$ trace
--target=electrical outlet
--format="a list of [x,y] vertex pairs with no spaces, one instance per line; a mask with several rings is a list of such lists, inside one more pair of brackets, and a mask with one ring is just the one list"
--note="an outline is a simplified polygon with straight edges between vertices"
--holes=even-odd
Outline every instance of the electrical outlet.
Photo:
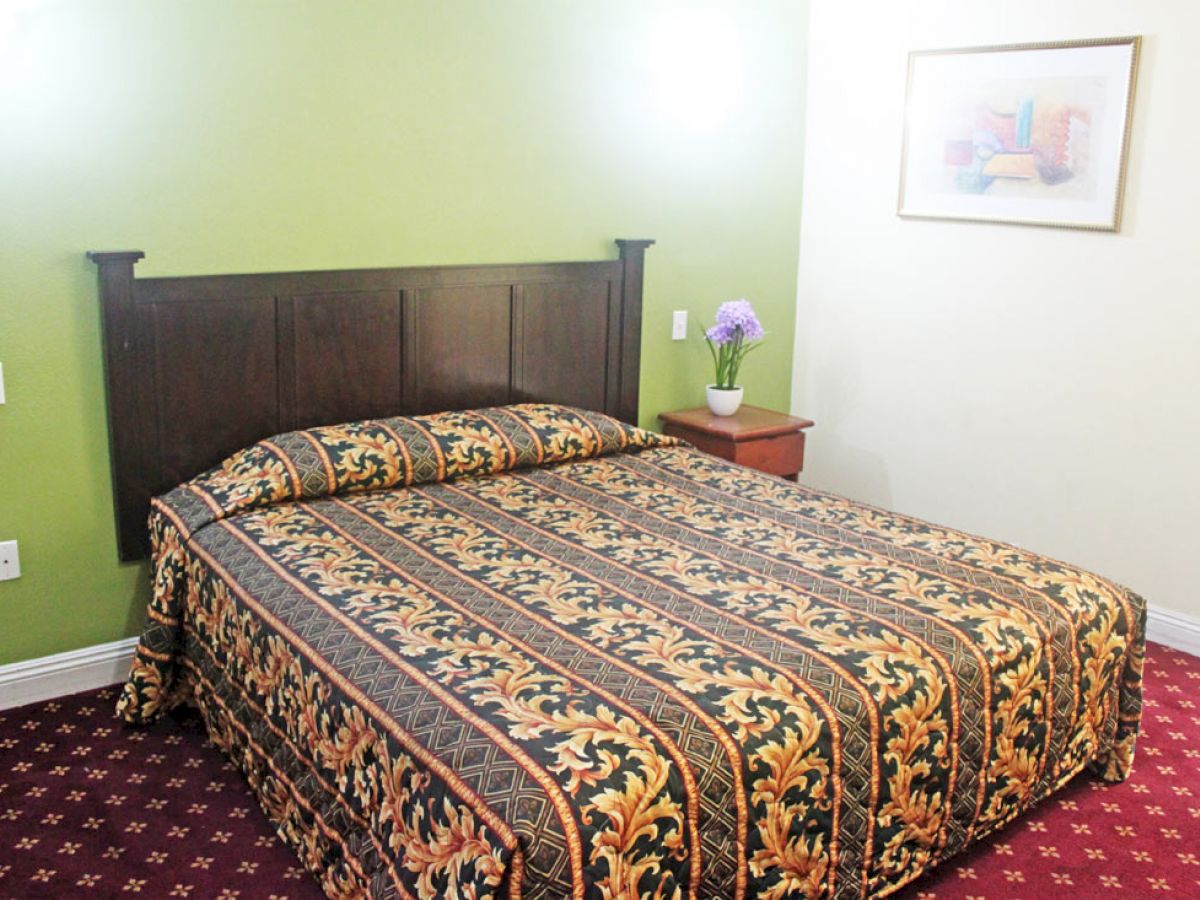
[[673,312],[672,325],[672,341],[680,341],[686,339],[687,335],[688,321],[688,312],[685,310],[678,310]]
[[18,549],[18,541],[12,540],[0,542],[0,581],[16,579],[20,577],[20,571]]

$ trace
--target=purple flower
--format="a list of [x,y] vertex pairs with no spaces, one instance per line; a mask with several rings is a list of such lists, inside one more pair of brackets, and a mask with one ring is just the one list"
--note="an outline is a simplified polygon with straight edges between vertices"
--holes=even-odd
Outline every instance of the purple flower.
[[731,388],[735,386],[742,362],[747,354],[758,346],[765,333],[750,303],[745,298],[725,302],[719,307],[716,317],[716,324],[704,333],[715,367],[716,385],[723,388]]
[[709,340],[718,345],[723,345],[732,341],[734,336],[732,329],[726,326],[718,324],[713,326],[706,330],[705,335]]
[[721,303],[716,316],[716,324],[706,331],[707,338],[719,347],[734,341],[740,336],[746,340],[758,340],[764,337],[765,333],[749,301],[741,299]]

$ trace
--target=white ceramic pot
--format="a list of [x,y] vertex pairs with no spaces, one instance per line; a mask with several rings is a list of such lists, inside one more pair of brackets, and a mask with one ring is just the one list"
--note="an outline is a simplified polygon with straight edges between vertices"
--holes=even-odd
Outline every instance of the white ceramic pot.
[[707,385],[706,390],[707,403],[713,415],[722,416],[730,416],[736,413],[743,400],[744,389],[740,386],[729,389],[718,388],[714,385]]

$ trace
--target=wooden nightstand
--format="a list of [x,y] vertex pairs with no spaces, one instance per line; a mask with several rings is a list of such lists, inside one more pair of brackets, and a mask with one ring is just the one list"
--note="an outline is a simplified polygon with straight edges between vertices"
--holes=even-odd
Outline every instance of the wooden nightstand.
[[699,449],[727,460],[795,481],[803,466],[805,438],[804,429],[814,425],[812,421],[744,404],[734,416],[714,416],[707,407],[663,413],[659,416],[666,434],[684,439]]

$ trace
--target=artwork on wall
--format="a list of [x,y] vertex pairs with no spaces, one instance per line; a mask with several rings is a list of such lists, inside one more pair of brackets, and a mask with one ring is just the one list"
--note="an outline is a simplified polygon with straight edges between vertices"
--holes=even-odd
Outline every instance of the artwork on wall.
[[1001,222],[1112,231],[1119,230],[1127,149],[1140,37],[1118,38],[915,52],[910,53],[899,206],[900,216]]

